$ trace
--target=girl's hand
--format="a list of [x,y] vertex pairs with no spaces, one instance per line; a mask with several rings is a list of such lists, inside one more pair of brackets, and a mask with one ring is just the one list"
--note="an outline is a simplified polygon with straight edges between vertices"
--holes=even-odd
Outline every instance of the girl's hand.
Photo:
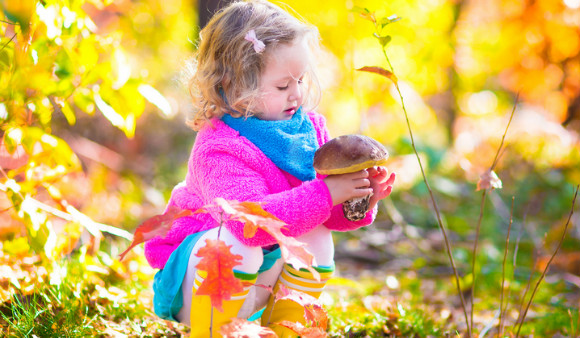
[[369,175],[370,187],[372,188],[373,194],[370,199],[369,206],[369,210],[375,207],[379,200],[383,199],[390,195],[392,191],[392,186],[394,183],[396,177],[395,173],[391,173],[387,179],[388,171],[385,167],[380,166],[367,169]]
[[340,204],[352,198],[359,197],[363,197],[373,192],[373,191],[367,170],[363,170],[357,172],[345,174],[327,176],[324,180],[331,195],[333,206]]

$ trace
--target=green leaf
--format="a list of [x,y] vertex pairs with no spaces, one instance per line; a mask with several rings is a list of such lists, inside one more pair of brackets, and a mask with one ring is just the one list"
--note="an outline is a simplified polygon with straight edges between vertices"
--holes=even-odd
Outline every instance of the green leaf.
[[74,105],[79,109],[84,112],[90,115],[94,114],[95,109],[95,105],[94,100],[92,96],[92,92],[86,88],[77,88],[74,92],[72,97]]
[[60,49],[57,55],[56,62],[54,70],[55,75],[60,79],[65,79],[73,75],[74,71],[71,60],[68,54],[64,49]]
[[376,33],[372,34],[378,39],[381,45],[381,46],[386,47],[386,46],[392,39],[390,35],[385,36],[381,36]]
[[74,125],[76,122],[76,117],[74,112],[71,108],[69,104],[66,101],[61,108],[61,110],[66,119],[69,124],[70,125]]
[[29,29],[29,24],[35,9],[36,5],[36,0],[0,0],[0,4],[2,8],[5,15],[10,21],[18,23],[23,32],[27,33]]
[[395,22],[400,21],[402,18],[395,14],[392,15],[386,18],[382,18],[379,23],[381,26],[383,28],[388,25]]
[[18,256],[27,254],[30,250],[30,245],[29,247],[28,241],[26,237],[21,237],[8,241],[4,241],[3,244],[3,251],[11,255]]
[[358,6],[353,6],[353,8],[349,11],[352,12],[357,13],[362,15],[364,14],[368,14],[371,12],[366,8],[365,8]]

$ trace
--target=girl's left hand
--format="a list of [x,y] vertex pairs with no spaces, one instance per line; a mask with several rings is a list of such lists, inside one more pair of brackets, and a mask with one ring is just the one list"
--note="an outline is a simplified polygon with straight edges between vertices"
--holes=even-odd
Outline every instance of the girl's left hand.
[[388,170],[384,167],[380,166],[367,169],[369,175],[368,178],[370,182],[370,186],[373,190],[373,194],[370,199],[369,206],[369,210],[375,207],[380,200],[385,198],[391,194],[396,175],[394,172],[388,175]]

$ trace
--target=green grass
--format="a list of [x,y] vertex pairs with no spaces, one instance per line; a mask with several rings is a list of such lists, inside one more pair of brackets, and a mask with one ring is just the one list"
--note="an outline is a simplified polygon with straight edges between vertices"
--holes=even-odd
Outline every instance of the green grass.
[[[188,329],[182,325],[159,319],[152,311],[151,281],[154,271],[147,267],[138,253],[122,264],[103,252],[94,256],[86,255],[81,254],[59,264],[43,264],[48,271],[43,282],[39,282],[32,292],[18,292],[8,301],[0,305],[0,337],[111,337],[121,335],[132,337],[181,337],[187,335]],[[329,337],[457,337],[457,331],[465,331],[464,320],[451,276],[435,278],[423,276],[415,271],[393,273],[398,285],[390,285],[378,269],[372,276],[353,280],[337,277],[331,281],[322,299],[329,314]],[[578,334],[578,307],[568,300],[578,290],[556,278],[548,278],[539,289],[520,335],[550,337],[558,334],[570,337]],[[499,278],[496,270],[481,269],[477,295],[475,333],[480,332],[493,318],[499,307]],[[526,284],[525,273],[513,283],[510,302],[512,314],[507,323],[506,332],[516,332],[511,326]],[[495,327],[491,327],[486,336],[495,335]],[[32,290],[23,286],[21,290]]]

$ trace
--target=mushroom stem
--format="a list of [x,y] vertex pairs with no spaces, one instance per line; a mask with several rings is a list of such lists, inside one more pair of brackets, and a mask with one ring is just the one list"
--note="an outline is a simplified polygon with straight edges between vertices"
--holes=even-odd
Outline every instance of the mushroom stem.
[[351,221],[360,221],[366,217],[366,213],[369,209],[371,193],[366,196],[358,198],[354,198],[346,201],[343,204],[343,211],[345,218]]

